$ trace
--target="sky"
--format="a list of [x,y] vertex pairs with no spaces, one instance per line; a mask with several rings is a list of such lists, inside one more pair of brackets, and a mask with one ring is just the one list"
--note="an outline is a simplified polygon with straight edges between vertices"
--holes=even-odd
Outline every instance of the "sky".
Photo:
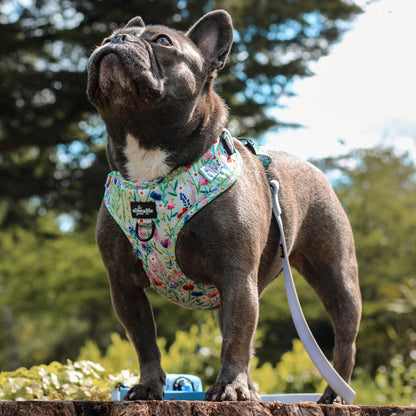
[[273,110],[273,114],[282,121],[299,123],[306,127],[298,129],[285,129],[267,136],[266,143],[269,148],[286,151],[305,159],[340,155],[357,148],[370,148],[379,144],[392,145],[400,151],[408,151],[416,162],[416,0],[380,0],[373,2],[362,0],[356,2],[364,8],[364,12],[353,22],[352,27],[332,49],[331,53],[311,66],[315,76],[294,82],[294,90],[297,96],[286,98],[282,101],[286,108]]

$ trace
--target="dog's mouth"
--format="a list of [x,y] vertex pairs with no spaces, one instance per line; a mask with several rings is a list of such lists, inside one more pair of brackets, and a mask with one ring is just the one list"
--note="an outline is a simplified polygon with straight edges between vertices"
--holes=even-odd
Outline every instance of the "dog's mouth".
[[137,102],[138,100],[155,101],[161,97],[162,93],[161,83],[152,72],[151,68],[147,68],[141,61],[135,61],[121,53],[114,48],[108,47],[104,47],[97,51],[91,56],[88,67],[88,85],[87,94],[92,103],[98,106],[103,105],[105,101],[111,105],[115,105],[121,101],[126,102],[129,98]]

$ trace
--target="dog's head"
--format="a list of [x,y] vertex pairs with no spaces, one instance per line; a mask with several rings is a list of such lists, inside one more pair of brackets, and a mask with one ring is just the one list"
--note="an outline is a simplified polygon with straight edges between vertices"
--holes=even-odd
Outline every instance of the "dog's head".
[[107,127],[111,129],[111,122],[117,120],[118,129],[137,130],[129,132],[144,139],[149,129],[153,131],[154,125],[172,128],[189,126],[191,131],[199,122],[198,118],[208,111],[206,101],[207,97],[212,91],[211,85],[217,71],[223,67],[233,42],[233,31],[231,19],[227,12],[219,10],[205,15],[185,33],[163,26],[146,26],[140,17],[136,17],[129,21],[125,27],[116,31],[97,48],[90,57],[88,67],[88,97],[102,115]]

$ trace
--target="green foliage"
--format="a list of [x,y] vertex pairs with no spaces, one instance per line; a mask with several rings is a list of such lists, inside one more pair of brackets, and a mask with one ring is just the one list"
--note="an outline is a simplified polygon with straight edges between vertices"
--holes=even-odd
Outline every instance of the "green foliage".
[[[221,344],[221,336],[213,314],[208,314],[205,321],[199,325],[193,324],[188,331],[177,331],[174,342],[168,348],[165,338],[158,338],[158,344],[162,354],[162,366],[166,373],[184,373],[197,375],[203,380],[204,384],[210,384],[214,382],[219,369]],[[113,373],[121,372],[126,369],[138,369],[139,365],[136,353],[131,343],[126,339],[122,339],[119,335],[115,333],[111,335],[112,342],[106,350],[105,355],[101,353],[96,343],[90,340],[82,347],[78,360],[85,360],[99,362],[108,372]]]
[[139,364],[137,355],[133,346],[128,340],[124,339],[117,333],[111,333],[111,344],[107,347],[105,355],[103,355],[95,342],[91,340],[87,340],[85,344],[80,351],[80,355],[76,360],[98,362],[110,373],[119,373],[126,369],[139,369]]
[[405,365],[402,355],[395,355],[387,365],[379,367],[373,377],[362,368],[358,368],[355,372],[355,376],[352,383],[357,392],[357,403],[364,405],[389,405],[393,404],[398,405],[408,406],[416,403],[416,359],[413,363]]
[[[0,373],[0,400],[109,400],[111,390],[118,382],[130,386],[136,384],[139,376],[135,353],[129,341],[121,339],[118,334],[112,334],[112,343],[108,348],[106,354],[102,355],[95,344],[89,340],[82,349],[78,361],[73,363],[68,360],[66,365],[54,362],[48,365],[35,366],[29,369],[21,368],[15,371]],[[159,340],[163,356],[163,365],[167,372],[196,374],[201,377],[205,390],[213,381],[210,368],[216,373],[219,361],[219,334],[214,324],[212,315],[201,328],[193,326],[188,333],[179,332],[172,346],[166,351],[163,339]],[[402,356],[398,355],[392,358],[388,365],[379,367],[374,378],[362,368],[356,369],[352,384],[357,393],[355,404],[366,405],[409,405],[416,402],[416,359],[408,368],[404,364]],[[326,384],[317,371],[299,340],[294,340],[292,350],[285,353],[279,363],[275,366],[268,362],[260,366],[256,357],[252,362],[251,373],[259,388],[259,394],[317,392],[322,392]],[[84,357],[95,357],[96,363],[81,358]],[[199,342],[211,347],[202,347]],[[136,370],[131,371],[131,362]]]
[[86,361],[81,361],[72,363],[69,359],[66,365],[54,362],[48,365],[35,366],[29,369],[21,368],[15,371],[9,373],[5,372],[0,373],[0,384],[2,387],[0,391],[0,400],[104,400],[109,398],[108,380],[104,376],[104,370],[101,365]]
[[[21,368],[13,372],[0,372],[0,384],[3,388],[0,392],[0,400],[66,400],[70,399],[83,400],[108,400],[111,389],[118,383],[133,385],[138,379],[138,364],[133,347],[128,340],[122,340],[118,334],[113,334],[111,344],[104,355],[100,353],[95,343],[89,340],[82,349],[78,360],[73,363],[68,360],[66,365],[54,362],[47,366],[43,365],[30,368],[32,369]],[[211,315],[204,324],[198,327],[194,324],[187,333],[179,331],[173,344],[166,351],[164,339],[160,339],[159,343],[162,353],[162,367],[169,373],[184,373],[197,375],[202,379],[205,389],[214,382],[219,369],[221,342],[221,337],[215,323],[215,318]],[[284,354],[281,361],[275,368],[268,362],[259,367],[257,358],[253,360],[251,371],[254,379],[258,384],[260,393],[322,391],[323,383],[299,340],[293,342],[293,350]],[[126,370],[132,367],[137,370]],[[89,360],[95,358],[95,363]]]
[[[119,327],[112,310],[108,285],[104,270],[94,239],[94,231],[90,229],[83,232],[62,234],[49,216],[39,217],[37,222],[38,228],[36,232],[17,227],[13,230],[0,230],[0,241],[2,256],[0,264],[0,357],[2,370],[13,369],[21,365],[29,366],[34,364],[56,360],[63,361],[67,358],[75,358],[86,338],[90,337],[99,341],[100,349],[108,343],[110,333],[116,331]],[[4,311],[8,311],[7,318]]]
[[335,171],[340,179],[335,184],[335,188],[351,222],[354,233],[358,261],[363,304],[363,315],[358,342],[357,364],[362,366],[374,375],[377,368],[386,364],[398,353],[402,354],[406,363],[411,364],[410,355],[416,339],[415,331],[416,325],[415,302],[416,236],[416,167],[407,154],[398,154],[391,148],[377,147],[373,149],[355,151],[346,156],[325,160],[321,165],[329,175]]
[[[178,330],[175,340],[167,349],[164,338],[157,340],[162,354],[162,367],[168,373],[180,373],[193,374],[200,377],[205,387],[214,383],[219,370],[221,346],[222,339],[213,314],[208,314],[205,322],[200,325],[192,325],[188,332]],[[281,361],[275,366],[267,362],[260,366],[257,357],[252,360],[251,371],[254,381],[258,384],[260,393],[269,393],[284,392],[289,393],[306,392],[318,392],[323,390],[324,384],[320,376],[299,340],[294,340],[292,350],[283,354]],[[138,363],[134,349],[129,341],[121,339],[118,334],[112,334],[112,343],[103,356],[94,342],[88,341],[82,349],[78,360],[83,360],[99,362],[109,373],[120,373],[126,369],[138,369]]]
[[309,357],[300,340],[294,338],[291,350],[283,354],[279,363],[274,367],[268,362],[264,363],[261,367],[257,367],[258,359],[254,359],[252,364],[251,373],[255,382],[258,383],[260,393],[269,394],[280,392],[289,393],[322,392],[325,387],[325,383]]
[[[206,386],[214,383],[219,370],[222,337],[221,336],[214,315],[211,313],[207,315],[206,321],[199,325],[192,325],[189,332],[182,331],[178,331],[174,343],[166,350],[162,349],[162,366],[167,372],[174,373],[181,373],[181,372],[198,375]],[[160,346],[165,347],[163,340]]]

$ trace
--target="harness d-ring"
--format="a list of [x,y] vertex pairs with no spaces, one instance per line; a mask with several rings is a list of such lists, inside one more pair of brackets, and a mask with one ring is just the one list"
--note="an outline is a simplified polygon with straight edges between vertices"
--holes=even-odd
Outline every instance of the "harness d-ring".
[[137,221],[135,230],[137,238],[141,241],[144,242],[146,242],[152,239],[154,235],[156,227],[154,220],[152,218],[151,223],[152,228],[151,231],[150,236],[146,238],[141,237],[139,233],[140,224],[141,225],[148,225],[145,223],[139,223],[139,221]]

